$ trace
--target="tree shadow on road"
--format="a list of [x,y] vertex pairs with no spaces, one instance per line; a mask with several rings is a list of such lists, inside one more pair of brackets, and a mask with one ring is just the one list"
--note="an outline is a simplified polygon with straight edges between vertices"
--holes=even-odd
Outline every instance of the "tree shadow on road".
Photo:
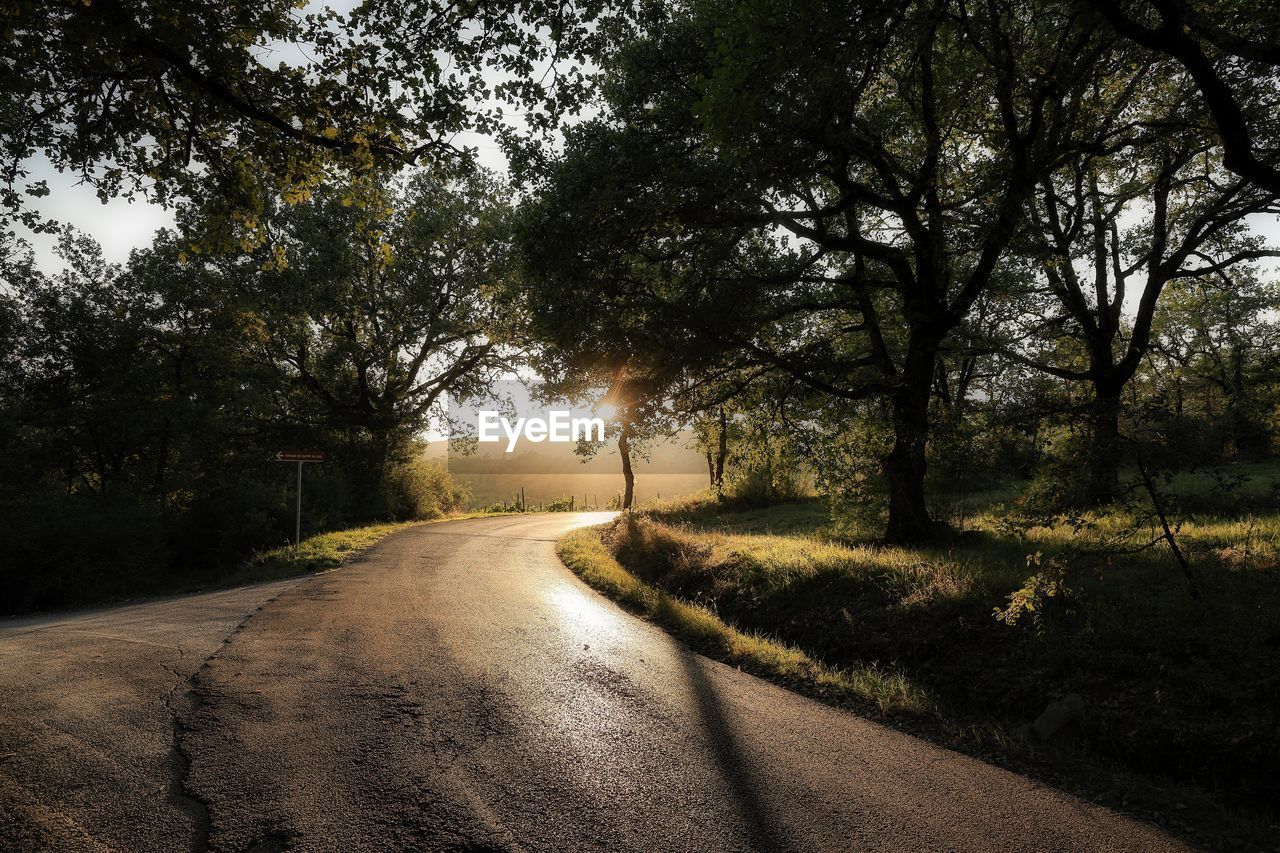
[[709,665],[699,655],[681,647],[678,656],[690,686],[696,698],[706,738],[717,760],[723,777],[734,798],[752,848],[757,850],[784,851],[791,849],[784,836],[771,820],[765,796],[755,787],[753,768],[741,749],[726,711],[725,704],[705,668]]

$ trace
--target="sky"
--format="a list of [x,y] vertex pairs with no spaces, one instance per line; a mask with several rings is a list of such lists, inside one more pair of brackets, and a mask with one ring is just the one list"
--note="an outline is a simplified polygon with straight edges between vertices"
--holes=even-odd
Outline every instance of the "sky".
[[[149,246],[156,230],[174,225],[172,212],[141,198],[132,199],[116,198],[103,204],[93,187],[78,183],[77,175],[59,172],[45,159],[41,157],[30,162],[31,180],[47,179],[50,195],[28,203],[45,217],[70,225],[94,238],[102,245],[106,259],[112,262],[124,262],[134,248]],[[62,265],[53,252],[57,235],[31,233],[24,228],[16,227],[20,236],[32,244],[37,263],[47,273],[57,272]]]

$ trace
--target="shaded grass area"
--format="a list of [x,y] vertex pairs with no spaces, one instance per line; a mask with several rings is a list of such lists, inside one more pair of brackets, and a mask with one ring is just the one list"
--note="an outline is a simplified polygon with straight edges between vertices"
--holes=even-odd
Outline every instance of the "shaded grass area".
[[[1201,594],[1196,599],[1161,546],[1128,553],[1150,534],[1122,513],[1014,524],[1015,509],[1007,504],[976,508],[955,519],[967,534],[946,548],[886,548],[834,526],[820,501],[735,512],[709,501],[685,500],[621,518],[596,535],[606,556],[645,589],[717,617],[728,630],[795,650],[822,668],[893,673],[899,694],[913,701],[874,703],[886,718],[960,748],[1040,771],[1107,803],[1154,815],[1175,829],[1274,838],[1280,794],[1280,670],[1280,514],[1188,517],[1179,541],[1191,557]],[[1049,704],[1071,693],[1083,698],[1084,714],[1046,742],[1028,730]],[[1015,595],[1051,575],[1056,568],[1054,594],[1035,596],[1013,625],[996,618]],[[668,625],[650,604],[636,608]]]

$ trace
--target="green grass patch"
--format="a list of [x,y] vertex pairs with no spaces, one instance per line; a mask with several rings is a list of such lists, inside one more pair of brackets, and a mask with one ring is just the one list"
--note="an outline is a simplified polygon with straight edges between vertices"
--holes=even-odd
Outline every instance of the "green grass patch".
[[562,561],[584,581],[640,615],[670,630],[698,651],[756,674],[838,703],[854,703],[864,708],[872,707],[881,712],[917,715],[929,712],[932,700],[900,673],[876,666],[859,666],[843,669],[822,664],[798,649],[757,634],[745,632],[726,624],[709,610],[684,601],[641,580],[621,566],[600,539],[598,530],[586,528],[572,532],[560,541],[556,549]]
[[258,554],[227,576],[221,585],[238,585],[279,580],[304,574],[331,570],[340,566],[352,557],[369,548],[391,534],[413,526],[487,516],[484,512],[451,514],[434,519],[376,524],[318,534],[304,540],[297,546],[284,546]]
[[282,546],[255,556],[230,575],[225,582],[231,585],[264,582],[284,579],[304,574],[330,570],[338,567],[354,555],[371,547],[390,534],[425,522],[403,522],[378,524],[320,534],[305,539],[299,545]]

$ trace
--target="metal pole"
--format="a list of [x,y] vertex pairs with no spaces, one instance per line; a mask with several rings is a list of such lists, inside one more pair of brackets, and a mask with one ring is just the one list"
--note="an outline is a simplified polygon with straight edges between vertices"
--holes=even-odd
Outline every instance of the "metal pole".
[[295,547],[300,546],[301,522],[301,509],[302,479],[303,463],[300,459],[298,463],[297,484],[296,507]]

